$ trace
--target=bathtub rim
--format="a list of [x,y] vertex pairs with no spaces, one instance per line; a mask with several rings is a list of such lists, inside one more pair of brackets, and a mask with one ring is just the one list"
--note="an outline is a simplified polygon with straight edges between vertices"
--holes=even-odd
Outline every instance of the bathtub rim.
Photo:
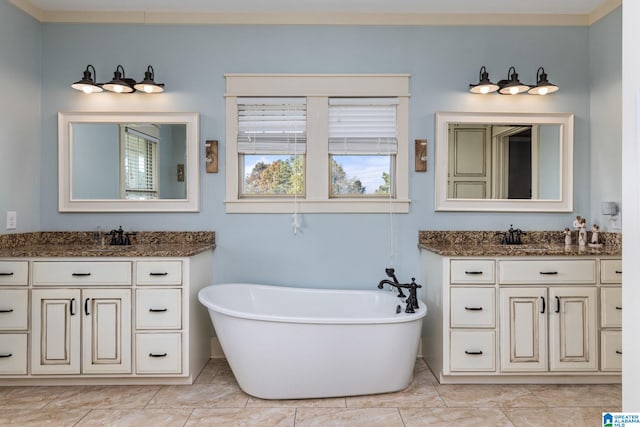
[[425,303],[419,299],[419,307],[414,314],[403,312],[406,305],[403,299],[398,299],[398,303],[402,308],[402,312],[393,316],[383,317],[369,317],[351,318],[329,317],[324,318],[314,317],[283,316],[258,314],[235,310],[221,306],[204,297],[209,289],[215,287],[219,287],[246,286],[271,289],[275,288],[300,292],[307,292],[311,293],[321,291],[342,294],[377,293],[389,294],[389,291],[373,289],[369,290],[358,290],[323,288],[314,288],[298,287],[278,285],[269,285],[239,282],[237,283],[225,283],[209,285],[201,289],[198,293],[198,300],[209,310],[218,313],[233,317],[252,320],[285,323],[314,324],[351,324],[355,325],[404,323],[415,321],[419,321],[426,316],[428,310]]

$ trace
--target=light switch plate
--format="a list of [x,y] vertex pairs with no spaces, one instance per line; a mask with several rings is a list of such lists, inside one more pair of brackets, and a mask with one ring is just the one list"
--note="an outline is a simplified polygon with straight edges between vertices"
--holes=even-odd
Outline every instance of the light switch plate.
[[9,230],[13,230],[17,228],[17,216],[16,211],[7,211],[6,218],[6,229]]

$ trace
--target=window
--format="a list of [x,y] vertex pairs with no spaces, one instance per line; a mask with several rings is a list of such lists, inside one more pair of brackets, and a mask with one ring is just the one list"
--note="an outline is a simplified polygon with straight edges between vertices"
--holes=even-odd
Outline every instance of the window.
[[282,213],[299,212],[409,212],[408,187],[408,75],[276,75],[226,74],[226,213]]
[[145,200],[158,198],[157,172],[157,146],[159,138],[126,126],[123,129],[124,138],[123,141],[124,151],[123,174],[124,198],[131,200]]
[[395,180],[392,181],[397,150],[396,113],[397,98],[333,98],[329,98],[328,147],[330,158],[330,197],[368,197],[393,197]]
[[306,143],[306,98],[238,98],[238,117],[237,150],[240,161],[240,174],[241,178],[240,197],[304,195],[304,178]]

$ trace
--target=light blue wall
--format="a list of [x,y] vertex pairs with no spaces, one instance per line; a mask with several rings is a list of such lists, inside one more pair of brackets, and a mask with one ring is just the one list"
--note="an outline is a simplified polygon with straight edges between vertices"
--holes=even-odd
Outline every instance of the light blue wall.
[[620,203],[622,194],[622,88],[622,8],[619,8],[591,26],[589,30],[589,57],[591,96],[590,102],[591,114],[590,130],[591,138],[591,158],[590,162],[591,174],[590,186],[591,190],[591,220],[602,225],[601,230],[607,230],[609,225],[608,217],[600,215],[600,202],[605,201],[614,201]]
[[[43,30],[43,117],[41,213],[43,230],[80,230],[121,225],[132,230],[216,230],[218,242],[213,265],[215,282],[246,281],[332,287],[371,287],[384,276],[384,267],[391,263],[389,238],[393,236],[394,261],[401,281],[419,273],[417,239],[419,229],[507,229],[510,224],[525,229],[562,229],[570,223],[574,214],[434,213],[434,115],[436,111],[472,111],[571,112],[575,114],[576,164],[587,166],[575,169],[575,211],[589,211],[589,33],[586,27],[513,28],[509,27],[402,27],[288,26],[161,26],[45,24]],[[198,111],[201,115],[201,159],[204,154],[204,140],[219,139],[221,160],[225,157],[224,73],[410,73],[410,139],[428,138],[428,173],[410,172],[411,213],[392,217],[393,231],[388,214],[305,214],[301,234],[292,234],[290,215],[224,214],[225,171],[223,161],[219,174],[205,174],[201,164],[201,213],[192,214],[62,214],[57,212],[56,117],[57,111]],[[154,66],[157,80],[166,83],[166,93],[155,96],[102,94],[92,96],[70,90],[69,85],[89,62],[96,67],[99,81],[107,80],[117,65],[122,63],[130,77],[140,78],[149,63]],[[468,84],[477,79],[479,67],[485,64],[494,80],[505,78],[510,65],[516,66],[522,80],[533,82],[538,66],[544,66],[551,80],[559,84],[562,90],[550,97],[473,96],[467,92]]]
[[72,149],[72,199],[120,199],[120,129],[118,124],[84,123],[73,123],[72,128],[72,136],[73,140]]
[[[6,210],[17,211],[17,232],[35,231],[39,229],[40,209],[40,158],[41,126],[40,103],[41,62],[40,57],[41,25],[28,15],[3,0],[0,4],[0,86],[2,90],[2,99],[0,103],[0,230],[5,233],[5,220]],[[49,161],[54,165],[57,161],[55,154]],[[52,190],[57,193],[57,187]]]
[[538,179],[539,185],[539,199],[558,199],[560,194],[560,176],[559,172],[561,167],[560,153],[561,139],[561,130],[559,126],[555,125],[551,126],[539,126],[539,175]]

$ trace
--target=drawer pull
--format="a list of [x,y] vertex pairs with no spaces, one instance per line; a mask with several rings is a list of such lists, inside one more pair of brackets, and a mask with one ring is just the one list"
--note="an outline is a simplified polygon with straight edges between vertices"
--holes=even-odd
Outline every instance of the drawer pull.
[[13,309],[0,309],[0,313],[10,313],[14,311]]
[[72,273],[72,276],[77,277],[84,277],[91,276],[91,273]]
[[616,354],[622,355],[623,354],[621,350],[616,350],[616,352],[615,350]]
[[0,358],[8,358],[12,357],[12,354],[10,353],[0,353]]
[[482,311],[483,309],[483,307],[466,307],[465,305],[465,310],[470,311]]
[[89,305],[88,304],[90,300],[90,298],[86,298],[85,300],[84,307],[84,311],[86,316],[90,315],[89,309]]
[[15,274],[12,272],[0,272],[0,276],[12,276]]
[[622,310],[622,307],[620,306],[616,306],[615,309],[618,310]]
[[542,309],[540,313],[543,314],[545,313],[546,305],[545,298],[542,296],[540,297],[542,301]]
[[164,357],[165,357],[169,354],[165,353],[149,353],[149,357],[159,358]]
[[159,309],[150,308],[149,311],[150,312],[167,312],[168,310],[167,308],[163,308]]
[[622,274],[622,271],[620,270],[615,270],[615,274]]
[[468,275],[481,275],[484,273],[481,271],[465,271],[465,274]]
[[560,298],[557,296],[555,297],[556,301],[556,308],[555,313],[560,313]]
[[69,306],[70,314],[71,316],[75,315],[75,298],[72,298],[70,301]]
[[541,270],[540,275],[556,275],[559,273],[556,271],[542,271]]
[[470,355],[482,355],[483,353],[483,351],[473,351],[465,350],[465,354]]
[[151,272],[150,271],[149,276],[167,276],[168,274],[168,272],[157,273],[155,272]]

